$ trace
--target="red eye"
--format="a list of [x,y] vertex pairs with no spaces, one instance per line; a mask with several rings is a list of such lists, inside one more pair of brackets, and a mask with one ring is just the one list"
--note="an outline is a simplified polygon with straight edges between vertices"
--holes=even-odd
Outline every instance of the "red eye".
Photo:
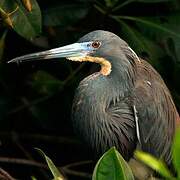
[[95,41],[92,43],[92,47],[95,48],[99,48],[101,44],[99,41]]

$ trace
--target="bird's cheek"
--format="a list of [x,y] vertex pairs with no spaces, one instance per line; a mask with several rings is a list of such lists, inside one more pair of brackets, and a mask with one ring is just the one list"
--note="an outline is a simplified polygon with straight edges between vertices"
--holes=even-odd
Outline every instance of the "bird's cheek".
[[85,61],[84,57],[80,57],[79,56],[75,57],[67,57],[66,59],[77,62],[81,62]]

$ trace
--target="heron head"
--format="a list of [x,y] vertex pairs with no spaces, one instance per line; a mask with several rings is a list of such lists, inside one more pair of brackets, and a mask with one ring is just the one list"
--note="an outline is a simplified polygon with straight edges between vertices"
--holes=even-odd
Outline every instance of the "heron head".
[[30,54],[18,57],[8,61],[8,63],[15,62],[19,62],[44,59],[61,58],[66,58],[69,60],[82,62],[86,61],[93,62],[97,63],[101,65],[101,70],[100,72],[104,75],[109,75],[111,71],[111,66],[112,66],[111,62],[114,56],[119,55],[122,57],[125,56],[123,52],[123,47],[128,46],[126,42],[121,39],[116,35],[110,32],[101,30],[97,30],[87,34],[81,38],[75,43],[61,47],[41,52],[35,53]]

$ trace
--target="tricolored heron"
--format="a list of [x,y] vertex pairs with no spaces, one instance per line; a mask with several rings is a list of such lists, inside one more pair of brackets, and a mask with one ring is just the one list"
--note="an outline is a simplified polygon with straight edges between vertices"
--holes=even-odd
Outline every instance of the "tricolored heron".
[[127,161],[133,156],[134,150],[138,147],[144,151],[150,153],[159,158],[163,158],[168,164],[171,162],[171,146],[176,126],[179,122],[179,116],[169,91],[161,77],[149,63],[139,58],[134,51],[130,48],[126,42],[116,35],[106,31],[98,30],[89,33],[81,38],[77,43],[54,49],[22,56],[8,62],[15,62],[55,58],[65,57],[69,60],[81,62],[88,61],[100,64],[101,68],[99,72],[94,73],[81,81],[76,91],[72,109],[72,119],[75,130],[96,152],[101,154],[114,145]]

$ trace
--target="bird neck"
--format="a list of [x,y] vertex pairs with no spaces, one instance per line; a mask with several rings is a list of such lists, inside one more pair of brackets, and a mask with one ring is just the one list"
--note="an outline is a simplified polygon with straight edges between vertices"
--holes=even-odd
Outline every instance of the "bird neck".
[[115,60],[117,61],[112,60],[111,62],[112,70],[109,76],[110,82],[111,80],[112,85],[120,95],[121,96],[127,92],[132,91],[132,89],[134,86],[136,80],[137,72],[137,62],[133,60],[135,59],[129,60],[123,59],[125,60]]

